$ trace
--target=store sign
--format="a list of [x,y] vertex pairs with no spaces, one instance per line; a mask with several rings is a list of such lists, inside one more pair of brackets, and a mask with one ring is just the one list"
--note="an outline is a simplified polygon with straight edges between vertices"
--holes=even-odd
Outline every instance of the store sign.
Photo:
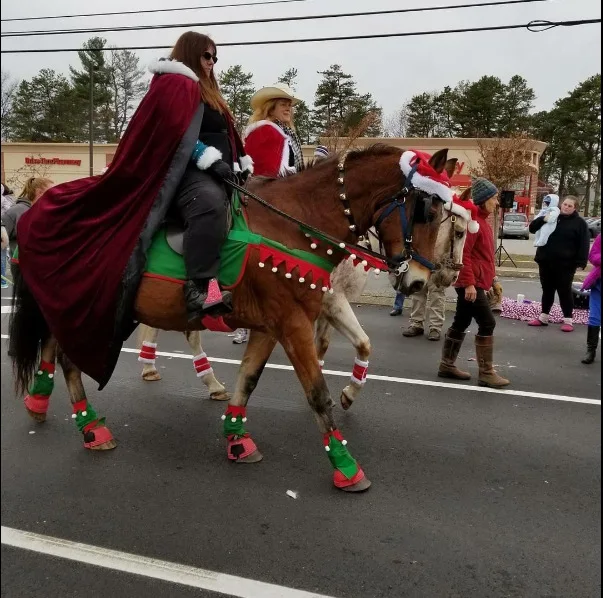
[[81,166],[81,160],[77,159],[62,159],[57,157],[53,158],[43,158],[25,157],[25,165],[66,165]]

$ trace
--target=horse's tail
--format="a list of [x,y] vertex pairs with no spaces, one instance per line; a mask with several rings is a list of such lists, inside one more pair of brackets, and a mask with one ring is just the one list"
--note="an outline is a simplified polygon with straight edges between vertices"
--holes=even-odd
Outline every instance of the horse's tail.
[[20,395],[26,391],[38,367],[41,349],[50,337],[50,332],[47,324],[33,296],[20,273],[19,268],[13,265],[13,279],[14,287],[13,292],[12,311],[9,323],[9,356],[12,358],[16,392]]

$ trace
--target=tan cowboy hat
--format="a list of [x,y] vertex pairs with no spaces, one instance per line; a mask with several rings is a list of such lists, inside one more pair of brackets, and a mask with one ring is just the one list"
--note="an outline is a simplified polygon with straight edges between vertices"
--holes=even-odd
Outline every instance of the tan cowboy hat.
[[255,110],[261,107],[266,102],[273,99],[286,99],[291,100],[293,105],[297,104],[301,101],[294,96],[293,90],[288,86],[282,83],[278,83],[271,86],[261,88],[251,97],[251,108]]

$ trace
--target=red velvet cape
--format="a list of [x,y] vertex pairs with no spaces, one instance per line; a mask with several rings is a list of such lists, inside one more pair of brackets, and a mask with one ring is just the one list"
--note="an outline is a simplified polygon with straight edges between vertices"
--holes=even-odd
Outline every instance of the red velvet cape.
[[55,186],[45,193],[20,220],[18,226],[19,262],[21,273],[59,345],[76,366],[104,386],[113,370],[123,338],[115,355],[115,333],[120,292],[125,269],[136,248],[154,203],[158,197],[184,135],[200,105],[200,91],[197,82],[181,74],[164,74],[154,76],[149,90],[133,117],[118,147],[113,161],[105,174],[77,180]]

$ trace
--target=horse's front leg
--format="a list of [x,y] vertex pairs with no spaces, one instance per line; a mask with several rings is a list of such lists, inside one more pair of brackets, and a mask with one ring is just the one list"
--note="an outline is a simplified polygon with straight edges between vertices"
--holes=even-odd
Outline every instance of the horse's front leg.
[[193,362],[197,376],[200,377],[202,382],[207,388],[210,395],[210,399],[220,401],[227,401],[229,397],[224,386],[218,381],[214,374],[213,369],[201,345],[201,332],[197,331],[187,331],[185,335],[193,354]]
[[247,420],[247,403],[250,396],[256,387],[265,366],[277,342],[275,338],[265,333],[251,330],[249,339],[238,374],[235,390],[225,413],[222,417],[224,434],[228,442],[227,451],[228,458],[239,463],[254,463],[262,460],[262,455],[244,426]]
[[46,420],[50,397],[54,388],[54,380],[58,345],[55,337],[50,337],[42,348],[41,355],[41,360],[36,373],[34,379],[24,400],[25,407],[30,416],[40,424]]
[[333,485],[343,490],[353,492],[363,491],[369,488],[371,484],[358,464],[347,449],[347,442],[334,422],[333,413],[333,402],[318,362],[317,355],[313,340],[313,327],[311,322],[302,311],[289,315],[288,324],[283,327],[279,339],[289,358],[303,387],[309,404],[314,412],[319,429],[323,436],[323,446],[334,470]]
[[142,324],[140,325],[139,340],[140,351],[138,361],[143,362],[143,368],[141,376],[144,381],[158,381],[162,379],[161,375],[156,368],[156,359],[157,341],[159,330]]
[[117,447],[111,432],[105,424],[105,417],[99,418],[95,410],[87,399],[82,380],[81,371],[59,349],[59,362],[64,374],[72,406],[72,416],[78,429],[83,435],[85,448],[93,450],[109,450]]
[[343,293],[336,293],[324,299],[322,311],[332,326],[349,340],[356,350],[356,356],[350,382],[342,391],[340,398],[342,407],[347,410],[358,397],[366,381],[371,347],[369,338],[362,328],[348,301]]

